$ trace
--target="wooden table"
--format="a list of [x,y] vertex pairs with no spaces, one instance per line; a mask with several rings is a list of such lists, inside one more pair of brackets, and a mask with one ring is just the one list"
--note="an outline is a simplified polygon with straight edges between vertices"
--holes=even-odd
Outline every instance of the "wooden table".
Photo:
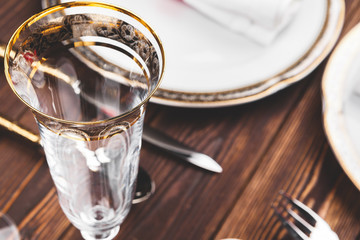
[[[259,239],[290,239],[276,218],[270,206],[282,188],[311,207],[323,217],[338,234],[341,239],[360,239],[360,192],[351,182],[340,166],[327,142],[322,125],[322,108],[320,84],[327,58],[320,66],[302,81],[274,95],[253,103],[232,107],[216,109],[189,109],[175,108],[152,104],[148,108],[146,122],[190,146],[215,158],[222,166],[224,170],[222,174],[214,174],[185,163],[144,143],[141,154],[141,165],[149,172],[156,183],[156,192],[149,200],[134,206],[122,226],[117,239],[197,239],[220,239],[224,238]],[[60,209],[55,189],[43,154],[38,148],[5,131],[0,131],[0,211],[5,212],[11,216],[19,227],[23,239],[81,239],[79,231],[72,226]],[[0,40],[7,41],[17,26],[32,14],[41,10],[40,1],[26,0],[1,0],[0,17]],[[6,83],[4,75],[1,73],[0,90],[0,113],[5,115],[32,130],[36,129],[32,116],[16,98]],[[342,38],[360,19],[360,0],[347,0],[345,25],[342,34]]]

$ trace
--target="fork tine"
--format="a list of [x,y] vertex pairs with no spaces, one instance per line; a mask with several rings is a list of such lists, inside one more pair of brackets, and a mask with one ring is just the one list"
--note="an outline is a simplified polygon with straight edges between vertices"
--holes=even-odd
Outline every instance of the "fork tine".
[[319,216],[310,208],[305,205],[301,202],[296,199],[293,198],[289,195],[283,191],[280,191],[280,194],[286,198],[289,202],[305,216],[311,219],[313,224],[314,224],[318,221],[320,221],[322,220],[320,216]]
[[[293,237],[300,239],[308,240],[313,239],[326,239],[339,240],[339,237],[321,217],[308,207],[296,199],[293,198],[289,195],[283,191],[280,191],[281,198],[277,200],[277,205],[272,204],[272,208],[274,209],[276,214],[284,226]],[[309,223],[310,218],[314,222]],[[296,213],[293,209],[297,209]],[[308,236],[304,233],[307,232]],[[305,232],[301,231],[304,230]]]
[[272,209],[273,207],[274,211],[282,223],[283,225],[293,237],[298,239],[305,240],[309,239],[307,235],[300,230],[296,225],[284,217],[281,213],[279,209],[273,205],[272,204]]
[[304,219],[291,209],[286,209],[289,214],[294,220],[305,228],[308,233],[311,233],[314,229],[314,227],[306,221]]

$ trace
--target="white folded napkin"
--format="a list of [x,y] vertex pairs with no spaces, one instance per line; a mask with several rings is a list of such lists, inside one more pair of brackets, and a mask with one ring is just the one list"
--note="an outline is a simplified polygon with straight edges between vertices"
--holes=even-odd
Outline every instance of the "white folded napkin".
[[299,8],[300,4],[303,0],[183,0],[183,1],[203,14],[219,23],[235,32],[240,33],[257,42],[263,45],[267,45],[271,43],[280,32],[293,18]]

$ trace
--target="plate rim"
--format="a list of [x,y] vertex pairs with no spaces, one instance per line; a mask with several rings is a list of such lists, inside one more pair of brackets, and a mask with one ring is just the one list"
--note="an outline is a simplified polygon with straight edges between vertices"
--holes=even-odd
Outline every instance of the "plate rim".
[[[200,108],[205,108],[224,107],[238,105],[252,102],[269,96],[301,80],[314,70],[326,57],[330,52],[339,38],[344,23],[345,15],[345,0],[327,0],[327,12],[325,22],[320,33],[310,48],[293,64],[281,72],[272,77],[266,79],[259,83],[240,88],[230,90],[226,91],[201,93],[197,92],[185,92],[166,89],[160,87],[151,99],[150,101],[158,104],[177,107]],[[333,18],[337,20],[336,25],[326,44],[322,44],[322,41],[325,36],[326,30],[328,30],[329,23]],[[310,54],[320,49],[321,53],[316,56],[304,69],[300,70],[301,64],[308,60]],[[336,16],[331,8],[335,1],[339,3],[339,9]],[[295,74],[290,76],[285,76],[291,71],[295,71],[297,70],[300,71]],[[218,96],[218,98],[214,100],[214,96]],[[231,95],[236,95],[232,99]]]
[[[359,177],[355,177],[355,173],[354,172],[349,164],[352,160],[356,158],[353,153],[354,149],[350,145],[352,146],[350,136],[346,132],[344,120],[343,114],[337,117],[339,118],[335,120],[335,122],[339,122],[335,125],[340,128],[340,132],[344,132],[343,133],[342,137],[344,137],[343,141],[350,143],[347,148],[341,150],[335,138],[340,136],[332,132],[330,125],[334,120],[331,117],[333,112],[341,112],[342,99],[340,96],[336,101],[332,101],[338,103],[337,107],[332,105],[326,89],[331,78],[329,72],[333,67],[334,63],[339,71],[350,64],[348,63],[338,67],[335,63],[338,57],[344,56],[344,52],[349,51],[347,47],[348,44],[360,39],[360,23],[357,23],[341,40],[331,55],[325,68],[322,80],[321,87],[323,107],[323,124],[326,136],[330,146],[333,151],[335,156],[343,170],[356,187],[360,190],[360,184]],[[339,79],[343,82],[345,81],[345,77]],[[347,153],[345,157],[343,152]],[[358,49],[360,46],[358,43]],[[351,48],[353,51],[353,46]]]
[[[265,79],[259,83],[254,84],[239,88],[224,91],[214,92],[188,92],[165,89],[160,86],[150,100],[150,102],[162,105],[174,107],[197,108],[213,108],[233,106],[253,102],[262,99],[275,93],[301,80],[314,70],[325,58],[333,48],[339,37],[344,23],[345,15],[345,0],[327,0],[327,11],[324,24],[319,34],[314,42],[311,46],[295,63],[271,77]],[[61,0],[42,0],[42,7],[46,8],[52,5],[61,3]],[[335,19],[336,23],[328,39],[324,39],[330,23]],[[336,11],[331,11],[335,2],[340,6]],[[318,51],[321,52],[314,57],[311,54]],[[166,68],[164,74],[164,79],[166,76]],[[312,57],[313,61],[307,61]]]

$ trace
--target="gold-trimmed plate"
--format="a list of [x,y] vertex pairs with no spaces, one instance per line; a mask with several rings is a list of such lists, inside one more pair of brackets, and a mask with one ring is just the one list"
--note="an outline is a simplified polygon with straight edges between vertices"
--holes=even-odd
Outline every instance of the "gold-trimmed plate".
[[322,82],[323,106],[323,117],[324,127],[327,137],[335,155],[345,172],[360,191],[360,24],[358,24],[342,39],[330,57],[325,70]]
[[[223,107],[251,102],[268,96],[302,79],[320,64],[334,46],[343,26],[345,7],[344,0],[304,0],[300,10],[290,24],[276,39],[270,46],[261,46],[249,40],[244,36],[231,32],[187,6],[182,1],[168,0],[124,0],[120,1],[112,0],[102,0],[105,2],[120,5],[136,13],[152,26],[159,35],[164,45],[167,61],[166,72],[162,84],[151,100],[153,102],[165,105],[183,107]],[[65,2],[70,0],[43,0],[43,7]]]

